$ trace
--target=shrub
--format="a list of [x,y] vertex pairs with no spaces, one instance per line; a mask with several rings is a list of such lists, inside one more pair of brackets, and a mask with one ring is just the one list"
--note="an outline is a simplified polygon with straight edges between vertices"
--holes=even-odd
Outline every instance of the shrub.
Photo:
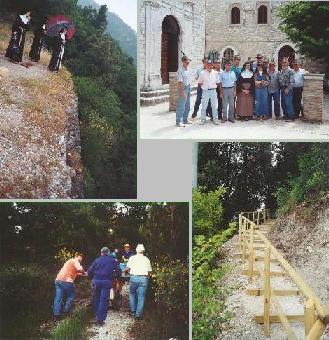
[[206,193],[203,193],[201,188],[193,188],[193,230],[194,234],[200,234],[209,236],[213,234],[218,230],[220,223],[222,219],[223,212],[223,208],[221,202],[220,202],[226,190],[222,187],[214,191],[210,191]]

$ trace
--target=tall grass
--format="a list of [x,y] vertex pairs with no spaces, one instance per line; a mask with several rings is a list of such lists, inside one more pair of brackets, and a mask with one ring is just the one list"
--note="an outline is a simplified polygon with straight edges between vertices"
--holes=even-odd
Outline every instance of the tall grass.
[[86,334],[86,330],[89,320],[91,316],[91,311],[86,307],[82,307],[84,308],[77,309],[70,318],[64,320],[60,322],[54,330],[53,330],[51,338],[54,340],[68,340],[85,339],[87,338]]

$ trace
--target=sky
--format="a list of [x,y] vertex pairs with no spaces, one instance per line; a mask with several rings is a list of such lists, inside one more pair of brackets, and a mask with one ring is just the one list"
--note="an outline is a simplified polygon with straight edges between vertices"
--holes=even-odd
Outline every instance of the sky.
[[110,11],[115,13],[126,23],[130,26],[136,31],[137,29],[137,0],[95,0],[97,3],[101,5],[106,4],[108,7]]

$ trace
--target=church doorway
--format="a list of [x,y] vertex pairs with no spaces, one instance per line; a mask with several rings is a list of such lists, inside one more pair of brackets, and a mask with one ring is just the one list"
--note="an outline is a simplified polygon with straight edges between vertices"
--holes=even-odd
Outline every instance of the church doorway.
[[280,71],[283,58],[288,58],[289,62],[289,66],[292,68],[293,67],[293,63],[295,59],[295,51],[291,46],[287,45],[285,45],[279,50],[278,55],[278,67]]
[[177,72],[178,68],[179,49],[178,48],[179,44],[180,30],[177,20],[173,16],[169,15],[164,18],[162,25],[161,58],[161,70],[162,84],[169,84],[169,72]]

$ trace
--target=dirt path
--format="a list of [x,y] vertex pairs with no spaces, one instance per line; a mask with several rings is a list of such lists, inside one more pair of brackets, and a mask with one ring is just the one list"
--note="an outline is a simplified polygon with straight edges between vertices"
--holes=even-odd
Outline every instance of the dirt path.
[[93,326],[88,331],[92,334],[90,338],[92,340],[134,340],[129,334],[129,328],[134,324],[134,319],[129,313],[128,303],[129,295],[129,287],[127,283],[123,288],[122,293],[123,301],[123,305],[119,311],[109,310],[107,317],[105,321],[105,325],[101,327],[97,326]]
[[[234,317],[224,325],[224,332],[217,338],[221,340],[263,340],[267,339],[264,334],[262,325],[258,324],[253,320],[256,315],[263,315],[264,301],[263,296],[250,296],[246,294],[246,289],[250,289],[263,288],[263,279],[254,277],[252,283],[248,285],[248,280],[246,276],[242,274],[242,270],[247,268],[247,262],[243,264],[241,258],[237,256],[238,248],[237,249],[238,236],[235,236],[222,247],[221,252],[227,254],[224,261],[229,263],[233,269],[227,276],[225,280],[225,284],[236,289],[227,301],[227,307],[230,312],[233,312]],[[297,315],[304,314],[304,299],[300,296],[291,296],[287,297],[280,297],[278,298],[286,315]],[[271,287],[278,290],[297,289],[296,285],[287,277],[271,277]],[[270,324],[270,339],[278,340],[287,339],[287,335],[280,323]],[[290,323],[298,339],[304,339],[304,327],[302,323]],[[279,265],[275,263],[271,263],[271,271],[282,271]],[[262,261],[257,261],[258,270],[263,271],[264,266]],[[256,256],[264,256],[264,250],[256,250]],[[271,306],[271,315],[277,315],[277,311]],[[329,340],[329,335],[327,334],[320,339],[325,340]]]

